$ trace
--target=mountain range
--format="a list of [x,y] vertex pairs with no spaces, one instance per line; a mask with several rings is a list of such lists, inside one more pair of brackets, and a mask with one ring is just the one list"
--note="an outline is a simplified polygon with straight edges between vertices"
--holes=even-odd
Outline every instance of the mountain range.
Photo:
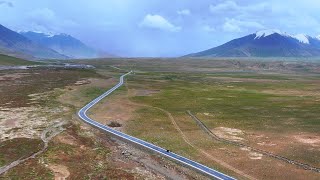
[[93,58],[110,56],[108,53],[102,52],[89,47],[79,40],[75,38],[70,35],[64,34],[49,35],[44,33],[31,31],[27,32],[22,32],[18,33],[0,24],[0,54],[8,55],[26,59],[68,59]]
[[[232,40],[222,45],[210,49],[195,53],[189,54],[183,57],[320,57],[320,36],[314,37],[302,34],[292,35],[276,30],[263,30],[237,39]],[[67,34],[61,34],[51,35],[39,32],[33,32],[31,31],[19,33],[0,25],[0,54],[8,55],[26,59],[78,59],[90,58],[110,57],[110,54],[96,50],[88,46],[79,40]]]
[[49,59],[65,59],[68,57],[66,56],[61,54],[51,49],[44,46],[42,46],[34,42],[20,34],[5,27],[1,25],[0,26],[0,53],[3,54],[24,58],[28,58]]
[[98,52],[92,48],[89,47],[79,40],[67,34],[64,34],[50,35],[42,33],[29,31],[30,32],[20,32],[20,35],[21,34],[32,41],[43,46],[51,49],[59,53],[67,56],[71,58],[97,58],[98,56]]
[[278,30],[264,30],[236,39],[230,41],[222,45],[203,51],[187,55],[184,57],[320,57],[320,36],[314,37],[302,34],[292,35],[282,32]]

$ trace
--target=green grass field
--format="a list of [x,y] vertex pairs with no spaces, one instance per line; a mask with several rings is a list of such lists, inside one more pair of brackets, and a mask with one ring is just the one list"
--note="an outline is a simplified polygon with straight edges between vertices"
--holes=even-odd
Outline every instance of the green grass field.
[[[150,105],[166,109],[172,113],[182,113],[188,110],[191,110],[196,113],[210,113],[215,114],[215,125],[225,126],[238,127],[253,130],[264,130],[276,131],[295,129],[299,127],[309,132],[318,132],[320,125],[320,118],[318,113],[320,112],[319,97],[315,95],[311,95],[319,86],[311,81],[299,82],[295,80],[257,83],[258,82],[232,82],[210,79],[212,77],[216,77],[216,75],[200,76],[200,77],[183,74],[175,74],[173,79],[168,80],[168,75],[164,76],[162,74],[154,75],[147,74],[145,75],[138,75],[130,77],[129,81],[130,87],[135,88],[135,84],[149,84],[147,88],[160,90],[160,93],[150,96],[131,97],[133,101]],[[296,91],[301,93],[301,96],[286,94],[279,94],[275,91]],[[284,124],[287,118],[294,117],[293,124],[291,125]],[[267,78],[257,74],[253,79]],[[303,95],[306,91],[311,93]],[[266,130],[266,126],[271,126]]]

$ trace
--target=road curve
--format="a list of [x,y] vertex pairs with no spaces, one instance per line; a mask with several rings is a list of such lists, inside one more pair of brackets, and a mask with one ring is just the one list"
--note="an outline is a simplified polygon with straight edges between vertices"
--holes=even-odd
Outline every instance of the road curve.
[[86,115],[87,111],[101,100],[112,93],[114,91],[118,88],[123,85],[124,81],[124,77],[133,72],[131,71],[121,76],[120,79],[119,83],[86,105],[78,112],[78,116],[84,121],[89,124],[99,129],[112,134],[119,137],[146,148],[147,148],[152,151],[160,154],[180,163],[181,163],[186,166],[193,168],[211,177],[216,179],[227,180],[233,180],[234,178],[224,174],[218,171],[196,162],[181,156],[171,152],[167,152],[167,150],[137,138],[131,136],[111,128],[95,121],[91,119]]

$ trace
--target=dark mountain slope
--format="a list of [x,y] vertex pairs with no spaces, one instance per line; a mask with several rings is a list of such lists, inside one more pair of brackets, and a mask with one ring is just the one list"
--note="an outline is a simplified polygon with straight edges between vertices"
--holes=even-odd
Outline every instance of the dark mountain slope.
[[40,45],[28,39],[20,34],[9,29],[1,25],[0,26],[0,52],[3,54],[11,55],[21,57],[27,57],[31,58],[32,57],[40,59],[63,59],[67,58],[67,57],[53,50],[46,47]]

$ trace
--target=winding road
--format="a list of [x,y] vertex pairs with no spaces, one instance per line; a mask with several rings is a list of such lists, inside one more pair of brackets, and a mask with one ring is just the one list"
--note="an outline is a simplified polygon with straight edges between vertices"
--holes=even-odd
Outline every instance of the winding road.
[[131,71],[121,76],[120,79],[119,83],[95,99],[93,100],[85,106],[78,112],[78,116],[85,122],[103,131],[113,134],[113,135],[124,139],[136,144],[167,157],[188,167],[190,167],[199,171],[211,177],[216,179],[227,180],[233,180],[234,178],[224,174],[218,171],[196,162],[179,155],[172,152],[168,152],[167,150],[150,143],[134,137],[113,129],[109,127],[90,119],[86,113],[91,108],[101,100],[112,93],[114,91],[118,88],[123,85],[124,81],[124,77],[133,72]]

